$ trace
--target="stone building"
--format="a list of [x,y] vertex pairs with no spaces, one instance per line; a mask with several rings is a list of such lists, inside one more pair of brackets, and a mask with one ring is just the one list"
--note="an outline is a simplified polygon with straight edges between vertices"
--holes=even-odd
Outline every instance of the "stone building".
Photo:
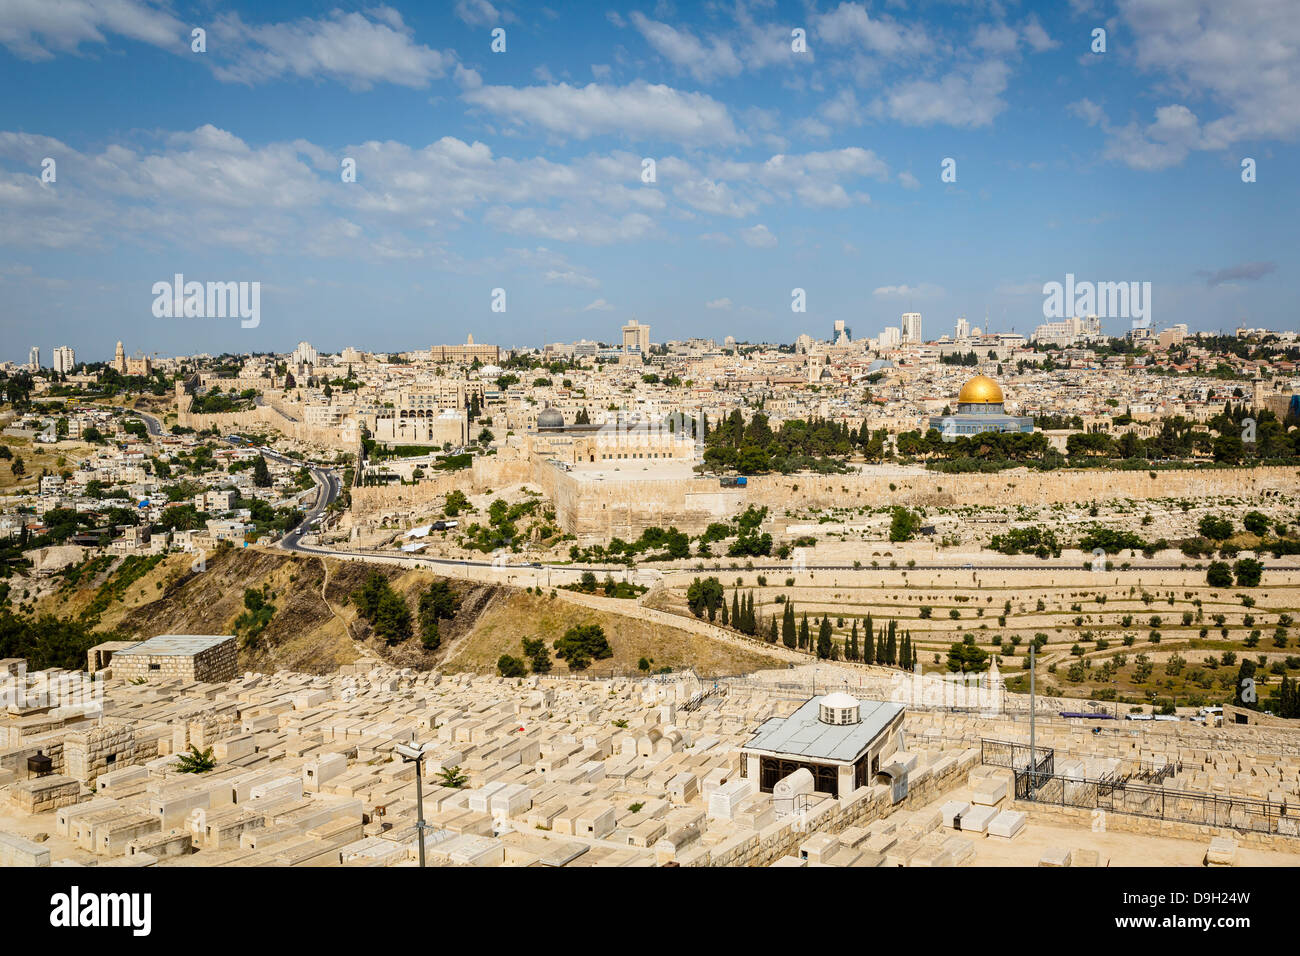
[[812,698],[788,717],[773,717],[764,722],[742,751],[742,777],[756,781],[760,792],[772,794],[780,783],[801,770],[808,771],[809,790],[844,798],[860,787],[874,785],[882,773],[893,782],[895,771],[887,760],[899,750],[905,710],[902,704],[879,701],[860,701],[843,692]]
[[234,637],[219,635],[160,635],[125,649],[117,650],[112,657],[113,676],[130,681],[142,678],[149,681],[173,680],[209,682],[231,680],[236,676],[237,662],[237,649]]

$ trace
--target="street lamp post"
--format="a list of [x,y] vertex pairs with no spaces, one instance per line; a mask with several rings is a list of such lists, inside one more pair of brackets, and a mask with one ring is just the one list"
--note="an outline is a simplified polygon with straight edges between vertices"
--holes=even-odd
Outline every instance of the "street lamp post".
[[395,749],[405,762],[414,762],[416,775],[417,809],[417,836],[419,865],[422,869],[426,866],[424,832],[426,828],[423,811],[422,788],[422,766],[424,751],[424,746],[416,743],[414,731],[409,745],[399,744]]

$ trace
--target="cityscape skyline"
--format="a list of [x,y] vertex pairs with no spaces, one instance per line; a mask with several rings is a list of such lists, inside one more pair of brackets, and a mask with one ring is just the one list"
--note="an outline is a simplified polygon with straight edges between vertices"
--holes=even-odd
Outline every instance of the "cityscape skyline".
[[[781,342],[843,322],[864,338],[917,311],[935,328],[957,322],[1028,335],[1043,319],[1043,286],[1072,274],[1100,282],[1151,282],[1153,328],[1290,327],[1296,184],[1282,173],[1300,127],[1297,58],[1285,5],[1248,3],[1250,16],[1197,2],[1186,18],[1162,0],[982,7],[776,4],[564,14],[512,4],[461,3],[446,11],[378,9],[303,16],[290,5],[237,5],[215,16],[202,5],[88,4],[83,22],[40,17],[19,6],[0,11],[0,75],[11,92],[8,122],[0,125],[0,236],[9,260],[0,273],[7,337],[2,359],[21,362],[34,342],[105,360],[124,333],[146,354],[286,351],[308,337],[327,349],[403,350],[465,338],[535,347],[636,318],[655,327],[661,340],[701,336]],[[254,329],[226,319],[155,319],[151,287],[179,272],[206,282],[260,282],[262,322]],[[1122,335],[1129,320],[1106,316],[1103,331]],[[806,312],[791,313],[793,291],[804,290]],[[204,29],[204,51],[193,51],[192,30]]]

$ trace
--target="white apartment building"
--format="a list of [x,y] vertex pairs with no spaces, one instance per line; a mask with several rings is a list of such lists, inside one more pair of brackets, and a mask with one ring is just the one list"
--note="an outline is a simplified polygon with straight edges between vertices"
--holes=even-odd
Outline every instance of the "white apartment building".
[[60,374],[67,374],[72,372],[76,363],[74,350],[70,347],[66,346],[59,346],[54,349],[52,357],[53,367],[54,371]]
[[900,331],[902,342],[908,344],[919,344],[923,342],[922,329],[922,313],[910,312],[902,314]]

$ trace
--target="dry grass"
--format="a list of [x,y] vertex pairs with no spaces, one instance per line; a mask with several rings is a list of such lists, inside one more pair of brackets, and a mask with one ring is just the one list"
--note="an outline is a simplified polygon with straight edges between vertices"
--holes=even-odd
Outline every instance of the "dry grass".
[[[638,661],[643,657],[653,661],[653,670],[669,667],[676,671],[692,665],[702,676],[743,673],[779,665],[773,659],[681,630],[649,623],[634,616],[636,607],[629,601],[629,615],[615,614],[582,607],[560,599],[515,591],[481,616],[463,646],[452,650],[447,662],[450,670],[495,673],[498,658],[504,654],[522,657],[521,637],[542,637],[549,647],[572,626],[591,623],[602,625],[615,657],[596,662],[585,672],[591,676],[638,673]],[[566,663],[555,658],[552,650],[553,674],[562,675],[569,673]]]

